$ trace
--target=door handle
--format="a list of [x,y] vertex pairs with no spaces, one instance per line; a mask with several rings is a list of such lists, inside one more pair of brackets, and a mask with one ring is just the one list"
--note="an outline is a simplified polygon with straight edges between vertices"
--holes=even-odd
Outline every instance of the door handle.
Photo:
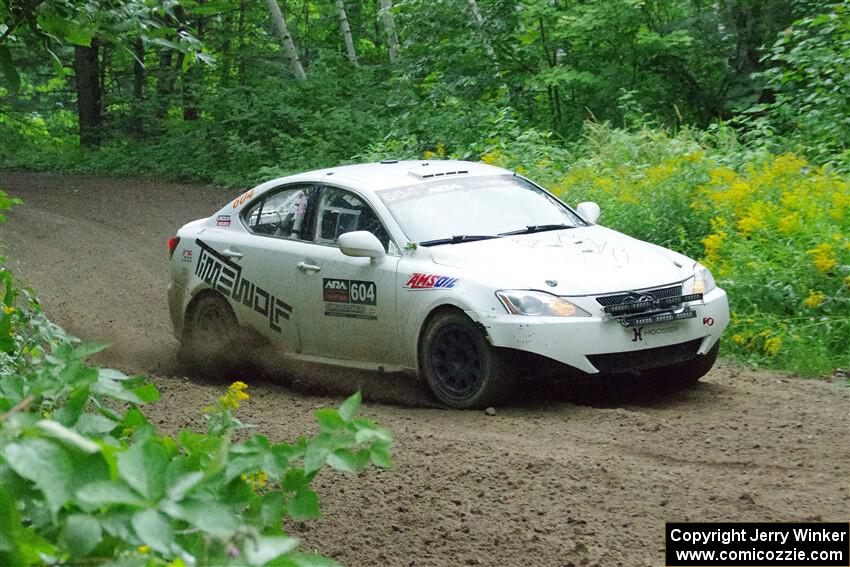
[[310,271],[317,272],[321,270],[320,266],[309,264],[303,261],[297,263],[297,268],[302,271],[306,272]]
[[237,259],[242,258],[244,255],[241,253],[228,248],[226,249],[225,249],[221,252],[224,256]]

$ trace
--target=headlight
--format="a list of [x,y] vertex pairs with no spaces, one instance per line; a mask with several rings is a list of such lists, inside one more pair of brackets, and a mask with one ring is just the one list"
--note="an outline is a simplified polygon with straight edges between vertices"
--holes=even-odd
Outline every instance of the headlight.
[[706,294],[715,289],[716,283],[711,273],[707,268],[697,262],[694,267],[694,278],[693,293],[701,293]]
[[536,316],[579,317],[590,317],[589,313],[563,298],[544,292],[525,290],[501,290],[496,292],[496,295],[509,314]]

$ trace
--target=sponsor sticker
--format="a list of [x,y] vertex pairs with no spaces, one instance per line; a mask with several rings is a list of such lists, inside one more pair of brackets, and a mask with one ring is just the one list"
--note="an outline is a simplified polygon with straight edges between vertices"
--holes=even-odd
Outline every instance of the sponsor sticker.
[[703,320],[703,325],[706,326],[713,326],[715,321],[714,318],[710,317],[704,317]]
[[193,253],[191,249],[184,249],[182,252],[182,257],[181,257],[183,262],[191,262],[193,258]]
[[440,289],[450,289],[455,287],[460,280],[457,278],[453,278],[437,274],[419,273],[417,272],[412,274],[403,287],[413,290]]
[[280,298],[251,281],[243,277],[241,266],[200,239],[195,239],[196,244],[200,247],[200,251],[195,268],[195,275],[206,283],[213,289],[219,291],[234,302],[242,304],[267,319],[270,328],[278,333],[282,332],[282,321],[289,320],[293,307]]
[[362,280],[352,280],[332,278],[324,278],[322,294],[325,305],[324,315],[331,316],[375,320],[377,319],[377,291],[375,282]]
[[217,218],[216,224],[217,226],[226,227],[231,225],[231,215],[219,215]]
[[644,341],[644,335],[652,336],[677,332],[679,328],[678,324],[673,326],[663,327],[651,327],[647,328],[641,327],[632,327],[633,335],[632,342]]

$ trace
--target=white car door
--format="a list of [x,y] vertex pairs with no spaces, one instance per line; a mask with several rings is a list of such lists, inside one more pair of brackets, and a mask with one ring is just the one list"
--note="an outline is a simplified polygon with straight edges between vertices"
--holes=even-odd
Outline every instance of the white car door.
[[209,250],[202,248],[206,254],[216,254],[226,260],[228,269],[223,269],[224,281],[228,290],[227,294],[241,324],[253,329],[269,339],[282,353],[298,352],[300,348],[299,332],[298,275],[297,264],[300,256],[309,245],[301,239],[307,236],[307,217],[310,198],[318,192],[318,186],[307,184],[284,186],[266,193],[246,206],[237,219],[235,215],[223,221],[229,224],[241,222],[247,232],[237,225],[227,232],[218,247],[212,242]]
[[[300,273],[301,347],[303,354],[373,363],[392,364],[400,359],[398,340],[396,271],[400,255],[377,216],[365,200],[349,190],[326,186],[322,189],[315,215],[315,235],[312,243],[297,265]],[[364,230],[374,233],[389,252],[386,256],[374,262],[369,258],[345,256],[338,248],[336,242],[341,233]]]

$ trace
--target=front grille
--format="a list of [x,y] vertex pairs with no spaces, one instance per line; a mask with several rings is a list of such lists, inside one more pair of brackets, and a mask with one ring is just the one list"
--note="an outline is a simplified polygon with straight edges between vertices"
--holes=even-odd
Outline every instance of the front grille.
[[[683,290],[681,285],[677,285],[671,287],[642,291],[638,293],[649,295],[656,299],[660,299],[682,295]],[[596,298],[597,302],[603,306],[615,305],[635,300],[631,293],[621,293],[621,294],[601,296]]]
[[684,362],[692,359],[696,356],[702,339],[696,339],[684,343],[635,351],[592,355],[587,356],[588,360],[602,373],[619,373],[637,370],[644,370],[666,366]]

